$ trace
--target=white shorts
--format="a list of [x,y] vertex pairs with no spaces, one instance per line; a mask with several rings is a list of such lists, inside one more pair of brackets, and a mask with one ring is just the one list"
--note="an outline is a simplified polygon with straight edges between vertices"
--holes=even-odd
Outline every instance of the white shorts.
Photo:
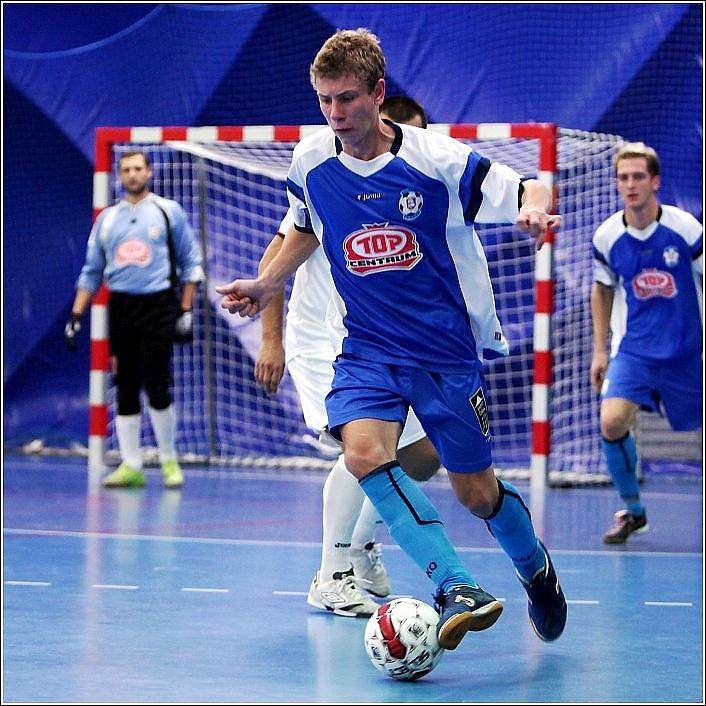
[[[300,355],[293,358],[287,362],[287,367],[298,394],[306,425],[311,429],[320,433],[327,428],[328,422],[325,405],[325,398],[330,390],[334,371],[330,360]],[[426,434],[414,411],[410,408],[398,445],[399,449],[404,448],[424,438]]]

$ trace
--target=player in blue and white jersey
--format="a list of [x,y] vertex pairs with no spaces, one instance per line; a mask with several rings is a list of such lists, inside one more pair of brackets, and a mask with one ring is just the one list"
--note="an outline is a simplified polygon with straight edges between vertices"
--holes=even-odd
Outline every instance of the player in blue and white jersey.
[[[68,345],[74,348],[82,316],[104,279],[110,292],[108,309],[110,345],[117,392],[116,432],[122,464],[102,481],[105,487],[143,486],[145,482],[140,445],[141,387],[147,392],[149,413],[158,446],[164,484],[167,488],[179,488],[183,482],[183,475],[178,463],[175,447],[175,417],[170,389],[172,345],[175,340],[192,339],[192,302],[198,283],[203,277],[200,254],[184,210],[177,202],[153,195],[147,186],[152,173],[147,155],[143,151],[126,152],[119,160],[119,176],[126,194],[118,203],[103,210],[97,218],[89,238],[85,263],[78,278],[71,317],[65,328],[65,338]],[[173,278],[182,281],[181,299],[177,301]],[[175,266],[170,260],[170,230]]]
[[[327,432],[328,423],[324,400],[331,387],[335,354],[324,315],[334,287],[326,258],[320,246],[297,270],[287,310],[284,344],[282,339],[284,292],[279,292],[262,313],[262,341],[255,367],[255,378],[270,394],[275,393],[283,376],[285,364],[296,387],[306,424],[335,448],[340,446]],[[370,616],[380,607],[364,593],[385,598],[392,589],[382,557],[382,546],[375,542],[376,524],[382,521],[355,479],[347,470],[342,453],[326,478],[323,489],[323,526],[321,564],[311,584],[307,599],[310,605],[344,616]],[[416,481],[428,480],[439,468],[440,459],[411,408],[398,443],[398,457],[403,468]],[[408,96],[395,96],[385,100],[380,109],[381,115],[397,122],[426,127],[425,109]],[[295,221],[290,208],[260,261],[261,272],[280,251],[284,238]]]
[[[655,150],[641,143],[627,143],[615,155],[617,187],[625,207],[600,225],[593,238],[595,280],[591,295],[594,341],[594,352],[590,373],[592,385],[601,393],[600,419],[601,441],[610,474],[626,508],[616,513],[614,524],[603,537],[605,543],[624,543],[630,535],[648,530],[645,509],[640,499],[636,474],[637,456],[636,446],[630,431],[638,409],[663,412],[674,430],[691,430],[700,428],[703,402],[702,341],[702,281],[703,273],[702,226],[692,215],[676,207],[660,204],[656,196],[660,185],[660,163]],[[612,332],[610,358],[607,352],[609,332]]]
[[366,30],[343,30],[328,38],[311,66],[311,80],[331,131],[321,131],[301,141],[295,150],[288,180],[289,201],[295,216],[296,238],[286,237],[281,252],[256,280],[238,280],[219,288],[224,309],[247,316],[255,315],[321,242],[334,280],[339,339],[332,389],[326,400],[329,430],[343,439],[345,463],[386,523],[393,538],[436,585],[441,614],[438,629],[440,646],[454,650],[467,631],[488,629],[498,618],[503,605],[474,582],[450,543],[437,510],[396,461],[397,440],[409,406],[413,408],[448,471],[452,487],[460,502],[483,520],[511,559],[529,596],[530,621],[541,640],[555,640],[564,631],[566,603],[548,553],[535,534],[528,511],[516,487],[497,479],[492,467],[491,436],[481,359],[508,352],[497,317],[486,260],[474,229],[473,222],[514,222],[541,242],[548,226],[559,224],[548,212],[550,192],[536,180],[523,180],[511,169],[491,162],[460,142],[433,132],[380,120],[379,109],[385,94],[384,59],[377,38]]

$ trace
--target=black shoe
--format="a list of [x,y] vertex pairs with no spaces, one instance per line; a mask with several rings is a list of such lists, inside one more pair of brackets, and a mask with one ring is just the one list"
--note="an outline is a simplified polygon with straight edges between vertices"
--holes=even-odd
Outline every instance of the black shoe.
[[498,619],[503,609],[502,604],[496,599],[482,589],[465,585],[456,587],[445,593],[440,591],[435,595],[436,607],[441,616],[437,628],[437,633],[439,644],[443,649],[454,650],[468,631],[480,631],[491,627]]
[[604,535],[603,540],[605,544],[620,544],[625,543],[630,534],[646,532],[649,528],[645,512],[641,515],[633,515],[627,510],[622,510],[615,513],[613,527]]
[[567,615],[567,604],[550,557],[545,547],[541,541],[537,540],[545,556],[545,565],[528,583],[518,572],[518,576],[528,595],[528,611],[531,625],[539,638],[547,642],[555,640],[562,634],[566,623]]

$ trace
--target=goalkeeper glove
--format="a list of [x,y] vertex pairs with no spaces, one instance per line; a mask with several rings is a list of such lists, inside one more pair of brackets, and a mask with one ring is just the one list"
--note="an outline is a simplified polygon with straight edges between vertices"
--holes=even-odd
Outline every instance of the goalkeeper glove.
[[76,338],[81,329],[81,316],[78,314],[72,313],[70,318],[65,327],[64,332],[64,339],[67,346],[70,350],[75,351],[77,346]]
[[179,343],[188,343],[193,341],[193,316],[191,310],[182,310],[182,312],[177,319],[175,329],[175,341]]

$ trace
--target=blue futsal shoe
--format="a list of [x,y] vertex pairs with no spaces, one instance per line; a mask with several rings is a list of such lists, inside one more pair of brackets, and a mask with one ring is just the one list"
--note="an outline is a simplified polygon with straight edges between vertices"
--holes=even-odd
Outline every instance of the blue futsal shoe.
[[538,637],[545,642],[556,640],[563,632],[567,617],[567,604],[550,557],[543,543],[538,540],[540,546],[545,556],[545,566],[539,570],[529,582],[516,572],[528,595],[528,612],[531,625]]
[[503,610],[502,603],[479,587],[475,588],[463,584],[444,593],[440,589],[434,597],[437,610],[441,615],[437,627],[437,633],[439,644],[443,649],[454,650],[468,631],[481,631],[490,627],[496,622]]

